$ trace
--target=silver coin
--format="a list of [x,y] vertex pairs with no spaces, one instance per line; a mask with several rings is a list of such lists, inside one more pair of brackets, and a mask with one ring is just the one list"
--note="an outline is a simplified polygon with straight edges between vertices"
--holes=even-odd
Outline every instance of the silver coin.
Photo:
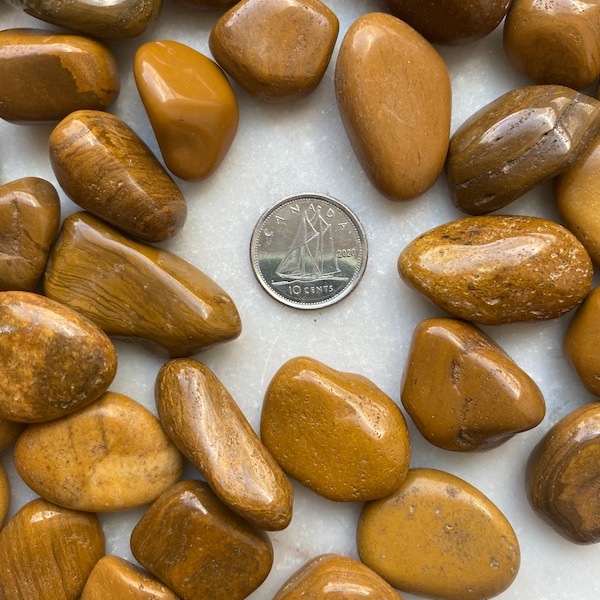
[[365,270],[368,254],[366,237],[362,225],[350,209],[336,199],[318,194],[307,193],[291,196],[284,199],[262,215],[254,229],[250,247],[251,264],[258,281],[270,296],[287,305],[301,309],[314,309],[329,306],[347,296],[358,284]]

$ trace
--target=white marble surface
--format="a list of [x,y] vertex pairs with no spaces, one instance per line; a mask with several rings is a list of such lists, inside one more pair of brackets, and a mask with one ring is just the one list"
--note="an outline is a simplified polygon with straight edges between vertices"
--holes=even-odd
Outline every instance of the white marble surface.
[[[231,150],[217,172],[204,182],[179,182],[189,202],[189,217],[180,235],[163,245],[205,271],[231,294],[240,311],[244,328],[240,339],[198,355],[226,385],[254,427],[258,428],[262,396],[271,376],[284,361],[299,354],[311,355],[337,369],[364,374],[399,403],[399,386],[413,328],[421,319],[440,314],[430,303],[402,283],[395,268],[399,252],[416,235],[446,221],[463,216],[451,204],[443,178],[423,196],[409,203],[394,204],[380,196],[367,181],[348,143],[337,111],[333,88],[333,66],[342,35],[356,18],[369,11],[386,9],[383,0],[325,0],[340,18],[340,35],[331,65],[317,91],[304,101],[277,107],[262,105],[234,85],[240,104],[240,128]],[[559,417],[594,398],[585,391],[562,354],[561,340],[570,316],[556,321],[486,329],[541,387],[549,409],[542,425],[489,452],[468,455],[445,452],[426,443],[410,423],[413,450],[412,465],[446,469],[478,487],[502,509],[513,525],[522,546],[522,567],[514,584],[499,597],[506,600],[537,598],[547,600],[596,600],[600,595],[600,546],[579,547],[564,540],[540,520],[529,507],[523,485],[524,465],[532,447]],[[369,263],[360,286],[342,302],[319,311],[300,311],[275,302],[262,290],[251,272],[248,253],[251,232],[259,216],[279,199],[305,190],[327,194],[340,199],[355,211],[366,229],[370,251]],[[360,504],[335,504],[296,484],[293,523],[284,531],[270,534],[275,552],[274,568],[265,583],[251,596],[252,600],[269,600],[282,583],[304,562],[319,553],[334,552],[356,557],[355,530]],[[511,88],[530,83],[513,69],[504,56],[499,30],[486,39],[464,47],[439,49],[448,66],[453,86],[453,130],[477,109]],[[166,1],[162,16],[152,29],[136,40],[110,43],[118,57],[122,78],[122,93],[111,111],[125,119],[155,151],[159,152],[133,80],[130,61],[138,45],[152,39],[176,39],[209,55],[208,35],[216,16]],[[37,175],[56,183],[46,152],[50,126],[22,126],[1,122],[0,127],[0,181],[4,183],[24,176]],[[116,341],[120,369],[110,389],[129,395],[154,411],[153,388],[155,375],[166,357],[161,351],[130,341]],[[142,510],[102,515],[108,551],[131,559],[128,537]],[[508,207],[507,212],[557,218],[550,186],[543,186]],[[13,490],[11,515],[35,494],[16,477],[8,450],[1,457],[10,474]],[[1,28],[44,25],[9,5],[0,4]],[[62,193],[64,215],[77,209]],[[198,477],[190,467],[185,476]]]

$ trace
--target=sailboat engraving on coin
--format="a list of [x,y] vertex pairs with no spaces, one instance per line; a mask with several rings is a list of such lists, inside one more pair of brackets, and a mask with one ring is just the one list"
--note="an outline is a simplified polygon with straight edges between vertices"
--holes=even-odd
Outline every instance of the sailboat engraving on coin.
[[358,283],[365,269],[367,258],[367,244],[364,231],[356,216],[344,205],[331,197],[315,194],[301,194],[286,198],[265,213],[257,223],[252,237],[250,251],[253,270],[262,287],[274,298],[290,306],[306,309],[323,307],[335,303],[350,293]]

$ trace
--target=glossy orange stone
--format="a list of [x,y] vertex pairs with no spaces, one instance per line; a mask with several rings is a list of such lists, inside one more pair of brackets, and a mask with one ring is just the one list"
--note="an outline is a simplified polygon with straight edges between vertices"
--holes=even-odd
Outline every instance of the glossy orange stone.
[[182,179],[193,180],[205,178],[212,174],[221,163],[234,140],[238,128],[239,114],[237,99],[227,78],[219,66],[203,54],[181,43],[173,41],[153,41],[143,45],[137,50],[134,61],[134,73],[136,84],[158,142],[165,164],[171,172]]
[[242,0],[218,19],[210,34],[209,45],[215,59],[231,77],[237,81],[248,93],[266,102],[275,103],[297,100],[313,92],[320,82],[328,66],[335,44],[339,29],[338,18],[321,0]]

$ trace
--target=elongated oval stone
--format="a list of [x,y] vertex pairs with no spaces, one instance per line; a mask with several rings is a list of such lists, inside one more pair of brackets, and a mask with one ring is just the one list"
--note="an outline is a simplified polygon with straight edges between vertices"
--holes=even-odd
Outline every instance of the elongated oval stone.
[[200,270],[170,252],[130,240],[92,215],[82,212],[73,214],[66,218],[52,251],[45,273],[44,288],[46,295],[80,312],[101,327],[108,335],[140,338],[151,341],[166,349],[172,357],[187,356],[205,348],[236,338],[241,333],[241,320],[234,302],[225,291]]
[[196,600],[201,597],[213,600],[241,600],[249,595],[264,581],[270,571],[273,560],[272,544],[265,532],[253,526],[225,507],[204,481],[184,480],[169,488],[155,501],[133,529],[131,536],[131,548],[134,556],[138,562],[171,588],[183,600]]
[[49,23],[93,37],[109,39],[126,39],[136,37],[145,31],[159,15],[162,7],[162,0],[112,0],[108,2],[91,2],[87,0],[72,0],[68,2],[52,0],[6,0],[12,5],[23,10],[30,15]]
[[0,597],[7,600],[26,598],[30,600],[78,600],[89,574],[98,560],[104,555],[105,546],[104,535],[97,517],[93,514],[62,508],[38,497],[24,505],[0,532]]
[[531,454],[528,462],[526,479],[529,498],[534,510],[563,537],[575,543],[588,544],[600,542],[600,515],[598,511],[598,482],[600,478],[600,403],[592,403],[572,411],[555,424],[538,443]]
[[595,287],[587,296],[571,320],[565,333],[563,344],[564,354],[575,370],[584,386],[594,395],[600,397],[600,356],[598,352],[600,341],[600,287]]
[[105,600],[109,598],[115,598],[131,600],[179,600],[174,592],[143,569],[131,562],[115,555],[106,555],[97,562],[86,581],[80,600]]
[[460,210],[473,215],[485,214],[503,208],[540,184],[556,176],[571,166],[587,149],[600,129],[600,101],[560,85],[534,85],[511,90],[480,109],[460,126],[451,138],[446,165],[446,172],[452,200]]
[[46,122],[59,121],[73,111],[83,109],[103,110],[109,107],[117,97],[120,89],[119,73],[115,58],[109,49],[97,41],[78,35],[60,34],[46,30],[19,28],[0,31],[0,79],[4,83],[0,88],[0,117],[8,121],[19,123]]
[[402,278],[443,310],[458,318],[482,324],[495,325],[514,322],[556,318],[575,308],[589,292],[592,281],[592,263],[586,251],[574,235],[557,223],[536,217],[491,215],[469,217],[453,221],[437,227],[419,236],[405,247],[398,258],[398,269]]
[[27,427],[15,444],[14,454],[15,468],[26,484],[42,497],[66,508],[95,512],[128,509],[152,502],[166,489],[178,480],[183,470],[183,457],[167,436],[155,416],[138,402],[122,394],[107,392],[100,399],[71,415],[45,423],[33,424]]
[[273,600],[283,600],[324,599],[362,600],[367,597],[379,600],[402,600],[398,593],[384,580],[367,566],[360,562],[344,556],[332,554],[325,554],[316,557],[305,564],[285,582],[273,598]]
[[239,119],[239,111],[236,96],[226,76],[217,64],[199,52],[183,44],[173,41],[154,41],[143,45],[136,52],[134,62],[134,73],[136,84],[156,137],[167,168],[178,177],[188,180],[202,179],[212,174],[222,162],[236,135]]
[[182,192],[142,139],[119,117],[100,111],[76,111],[65,118],[52,130],[49,143],[51,164],[60,186],[73,202],[112,225],[134,237],[147,242],[160,242],[172,237],[183,227],[187,214],[187,205]]
[[548,83],[559,84],[580,90],[592,85],[600,74],[600,45],[597,40],[600,33],[600,6],[595,2],[581,2],[577,0],[554,0],[550,2],[540,2],[536,0],[513,0],[503,28],[503,41],[506,54],[514,66],[525,73],[536,83],[544,84]]
[[474,325],[460,320],[437,318],[424,320],[415,328],[401,387],[402,404],[423,436],[434,445],[448,450],[465,451],[493,448],[506,441],[515,434],[536,427],[545,416],[545,401],[537,385],[504,351],[494,340]]
[[300,99],[313,92],[320,82],[329,64],[339,30],[339,22],[334,13],[319,0],[242,0],[218,19],[210,33],[209,44],[212,54],[225,71],[250,94],[266,102],[275,103]]
[[4,524],[6,518],[10,507],[11,494],[10,489],[10,482],[5,469],[2,463],[0,463],[0,530]]
[[26,177],[6,184],[0,187],[0,290],[17,290],[34,291],[42,277],[50,249],[59,229],[61,208],[58,193],[52,184],[44,179],[33,177]]
[[370,13],[359,18],[348,29],[341,44],[335,68],[335,90],[339,110],[348,138],[363,169],[377,190],[391,200],[410,200],[422,194],[433,185],[442,171],[446,157],[450,135],[451,91],[449,76],[443,60],[431,44],[407,24],[393,16],[381,13]]
[[579,240],[588,252],[592,260],[596,265],[600,265],[600,138],[596,138],[585,154],[568,169],[554,179],[554,192],[556,203],[562,222]]
[[167,434],[200,472],[216,494],[229,508],[260,528],[268,530],[280,530],[288,526],[292,516],[293,490],[290,482],[263,444],[226,388],[216,376],[206,365],[191,359],[176,359],[167,363],[160,369],[156,380],[155,395],[159,418]]
[[115,349],[109,338],[92,322],[74,310],[48,298],[30,292],[6,291],[0,294],[0,418],[29,423],[45,421],[69,414],[93,402],[107,389],[116,374],[117,358]]
[[443,471],[422,468],[411,469],[402,485],[392,494],[386,498],[365,504],[360,516],[357,531],[357,549],[361,560],[397,589],[410,593],[447,600],[483,600],[498,595],[509,587],[517,575],[520,565],[520,550],[517,538],[508,520],[490,499],[466,481]]
[[274,375],[265,393],[260,424],[260,438],[284,471],[317,493],[331,500],[340,501],[364,501],[382,497],[392,492],[404,479],[409,465],[410,446],[405,420],[397,405],[381,390],[367,378],[357,374],[338,371],[312,358],[296,357],[286,362]]

